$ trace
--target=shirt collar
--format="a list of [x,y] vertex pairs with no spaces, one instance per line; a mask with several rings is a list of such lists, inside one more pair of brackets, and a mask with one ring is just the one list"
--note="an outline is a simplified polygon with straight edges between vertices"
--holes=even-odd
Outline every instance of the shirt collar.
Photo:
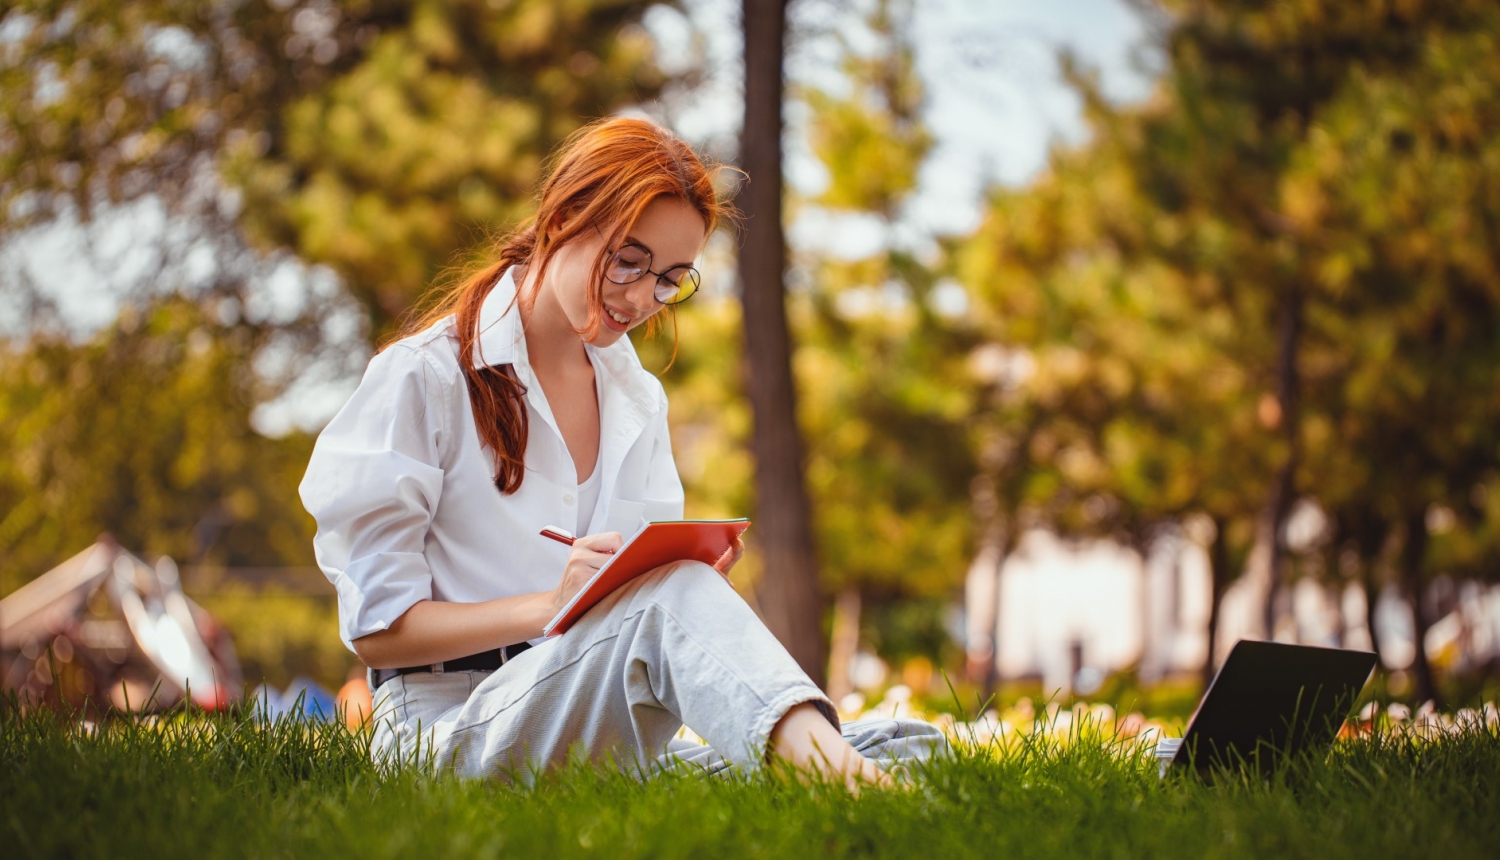
[[[478,325],[479,331],[472,357],[474,368],[509,364],[514,367],[523,384],[530,385],[534,379],[531,372],[520,314],[516,301],[517,288],[512,267],[507,269],[487,295],[481,306]],[[596,370],[603,370],[632,399],[652,412],[657,410],[656,386],[648,384],[649,377],[642,366],[628,334],[607,347],[585,346]]]
[[519,311],[515,303],[517,289],[514,281],[512,267],[507,269],[487,295],[481,306],[478,325],[478,336],[471,356],[474,368],[520,363],[529,366]]

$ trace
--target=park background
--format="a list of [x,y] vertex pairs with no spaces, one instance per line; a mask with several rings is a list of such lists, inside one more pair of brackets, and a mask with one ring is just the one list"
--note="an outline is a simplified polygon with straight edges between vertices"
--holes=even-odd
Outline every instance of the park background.
[[940,706],[952,681],[963,701],[1077,695],[1181,715],[1237,636],[1377,649],[1385,697],[1454,706],[1494,697],[1500,653],[1500,63],[1500,10],[1485,2],[1213,2],[1024,4],[856,0],[627,2],[94,2],[13,4],[0,21],[0,595],[7,595],[108,535],[145,559],[174,558],[184,590],[227,625],[247,680],[283,687],[300,675],[336,688],[356,665],[337,639],[333,590],[312,564],[312,526],[295,493],[315,436],[406,312],[528,213],[546,152],[591,117],[644,113],[746,172],[743,230],[714,237],[702,263],[706,285],[657,339],[636,341],[647,368],[663,372],[690,517],[748,515],[757,522],[736,584],[809,671],[836,695],[886,696],[894,685]]

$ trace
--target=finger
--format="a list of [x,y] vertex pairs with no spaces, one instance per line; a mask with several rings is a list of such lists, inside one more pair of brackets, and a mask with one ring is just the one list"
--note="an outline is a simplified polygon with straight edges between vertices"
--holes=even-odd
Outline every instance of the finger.
[[721,560],[727,562],[727,566],[731,566],[736,563],[741,559],[745,551],[745,545],[741,540],[737,539],[727,550]]
[[601,553],[612,553],[617,551],[623,543],[623,536],[617,532],[603,532],[578,538],[574,543],[574,547],[581,547]]
[[739,559],[741,554],[736,547],[731,546],[714,562],[713,566],[719,573],[727,578],[730,570]]
[[575,552],[574,559],[590,568],[595,569],[601,568],[615,557],[612,553],[597,552],[585,549],[586,550]]

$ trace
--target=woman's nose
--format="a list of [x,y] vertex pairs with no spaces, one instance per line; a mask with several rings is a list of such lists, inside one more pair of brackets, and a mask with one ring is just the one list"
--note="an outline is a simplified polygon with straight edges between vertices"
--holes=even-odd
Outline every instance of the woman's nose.
[[655,297],[656,276],[648,275],[631,284],[627,294],[627,298],[632,306],[633,315],[649,316],[659,310],[662,306]]

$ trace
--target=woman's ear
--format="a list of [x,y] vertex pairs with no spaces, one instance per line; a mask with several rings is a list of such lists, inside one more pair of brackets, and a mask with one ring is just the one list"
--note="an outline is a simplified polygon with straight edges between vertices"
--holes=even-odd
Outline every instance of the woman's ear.
[[585,214],[579,208],[571,211],[558,209],[548,217],[547,228],[548,232],[554,236],[559,235],[566,231],[580,236],[583,232],[583,226],[577,222]]

